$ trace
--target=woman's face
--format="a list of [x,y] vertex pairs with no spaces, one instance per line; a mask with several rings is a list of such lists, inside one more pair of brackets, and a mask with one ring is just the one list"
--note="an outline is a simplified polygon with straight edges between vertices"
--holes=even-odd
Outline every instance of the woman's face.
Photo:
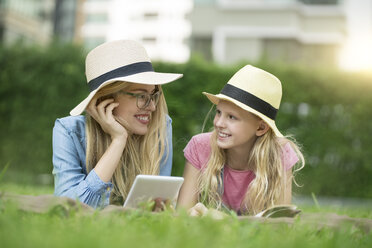
[[[156,109],[155,103],[151,100],[148,106],[142,109],[138,108],[137,103],[137,97],[129,94],[137,94],[144,95],[148,94],[151,95],[156,91],[156,86],[152,85],[137,84],[133,83],[121,93],[116,94],[115,101],[119,103],[119,106],[114,109],[113,114],[121,119],[125,121],[125,127],[131,132],[138,135],[145,135],[148,130],[148,126],[151,120],[152,114]],[[123,92],[127,92],[128,94],[124,93]]]
[[214,126],[217,133],[217,144],[220,148],[225,149],[238,148],[240,147],[244,149],[249,147],[253,144],[257,137],[258,131],[262,122],[262,120],[256,116],[240,108],[234,104],[228,101],[220,101],[216,108],[216,114],[214,120]]

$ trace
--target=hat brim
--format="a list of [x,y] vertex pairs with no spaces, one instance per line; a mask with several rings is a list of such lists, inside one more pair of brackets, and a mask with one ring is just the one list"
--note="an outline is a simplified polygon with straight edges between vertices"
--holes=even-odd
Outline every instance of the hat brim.
[[102,88],[114,82],[119,81],[149,85],[161,85],[169,83],[181,78],[184,74],[169,73],[165,73],[155,72],[149,71],[151,72],[145,72],[134,74],[129,76],[113,78],[108,80],[103,83],[96,89],[90,92],[90,94],[81,102],[74,108],[70,112],[70,116],[76,116],[81,114],[86,108],[89,103],[98,91]]
[[283,136],[276,126],[275,121],[267,117],[261,113],[250,107],[230,97],[223,94],[218,94],[216,95],[205,92],[202,93],[212,102],[212,103],[216,105],[218,104],[220,100],[223,100],[231,102],[241,108],[259,117],[267,123],[274,132],[275,133],[277,137],[283,137]]

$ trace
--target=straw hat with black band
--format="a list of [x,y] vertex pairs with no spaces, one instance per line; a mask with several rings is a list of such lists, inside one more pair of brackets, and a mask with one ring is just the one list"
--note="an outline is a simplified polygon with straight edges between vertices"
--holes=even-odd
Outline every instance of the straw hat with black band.
[[282,86],[280,80],[272,74],[251,65],[246,65],[233,75],[233,76],[224,87],[219,94],[216,95],[204,92],[202,93],[206,95],[211,102],[217,105],[220,100],[225,100],[233,103],[239,107],[254,114],[259,117],[267,123],[278,137],[282,137],[283,136],[276,126],[275,120],[280,104],[282,96]]
[[70,111],[70,115],[75,116],[82,113],[96,93],[103,87],[114,82],[119,81],[150,85],[162,85],[176,80],[182,77],[182,74],[155,72],[146,51],[142,45],[137,42],[130,40],[119,40],[115,41],[107,42],[95,48],[88,53],[85,63],[86,69],[86,75],[88,86],[90,90],[90,94],[80,103],[75,108]]

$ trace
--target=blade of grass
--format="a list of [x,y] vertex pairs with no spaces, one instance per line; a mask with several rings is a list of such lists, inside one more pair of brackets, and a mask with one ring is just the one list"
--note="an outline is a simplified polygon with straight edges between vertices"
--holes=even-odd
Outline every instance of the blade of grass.
[[312,198],[317,209],[319,210],[320,208],[320,206],[318,202],[314,193],[312,191],[311,196],[312,194]]
[[5,173],[10,165],[10,163],[9,161],[1,171],[0,174],[0,183]]

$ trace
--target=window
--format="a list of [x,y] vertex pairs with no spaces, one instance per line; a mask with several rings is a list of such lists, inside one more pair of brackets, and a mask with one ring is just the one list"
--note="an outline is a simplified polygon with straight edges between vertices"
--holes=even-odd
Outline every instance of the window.
[[89,23],[107,23],[108,21],[108,17],[106,13],[93,13],[95,14],[90,14],[86,15],[86,22]]

